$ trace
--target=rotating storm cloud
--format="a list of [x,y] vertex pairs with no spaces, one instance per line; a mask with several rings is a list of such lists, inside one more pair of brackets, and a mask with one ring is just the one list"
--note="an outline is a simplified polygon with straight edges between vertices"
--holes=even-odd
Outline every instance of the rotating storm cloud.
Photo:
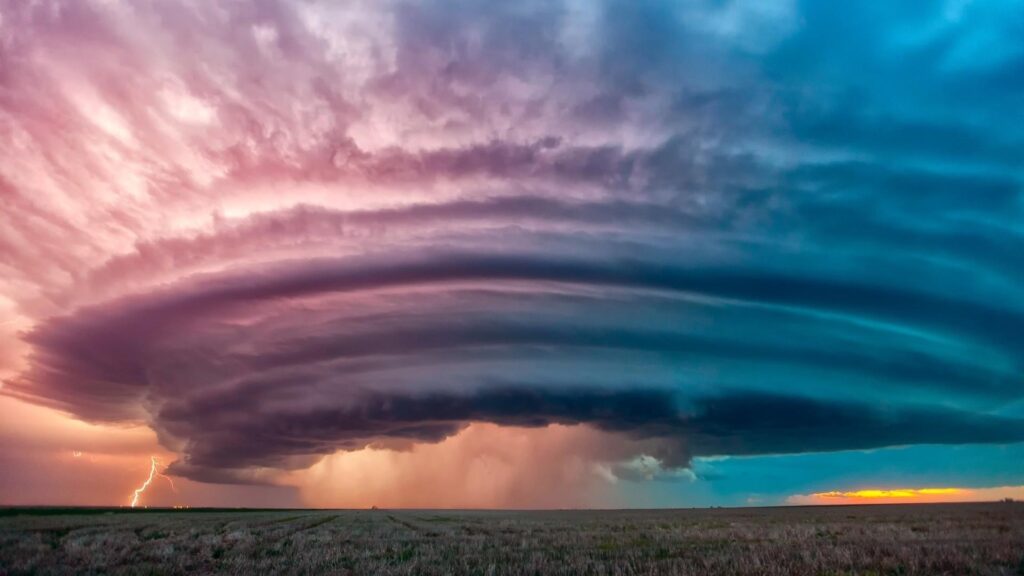
[[[914,486],[1006,487],[1024,484],[1021,352],[1024,335],[1023,54],[1018,41],[1024,15],[993,3],[939,2],[836,6],[823,2],[367,2],[42,2],[0,2],[0,365],[9,415],[30,404],[116,432],[129,426],[151,429],[168,474],[202,486],[307,483],[321,490],[357,477],[394,488],[339,504],[474,505],[591,505],[729,502],[768,490],[768,498]],[[970,475],[935,464],[934,450],[954,460],[985,462]],[[404,477],[461,487],[451,494],[421,492]],[[903,450],[904,463],[881,472],[869,462]],[[0,485],[15,500],[18,472]],[[465,485],[489,485],[466,502]],[[830,466],[780,466],[807,458]]]

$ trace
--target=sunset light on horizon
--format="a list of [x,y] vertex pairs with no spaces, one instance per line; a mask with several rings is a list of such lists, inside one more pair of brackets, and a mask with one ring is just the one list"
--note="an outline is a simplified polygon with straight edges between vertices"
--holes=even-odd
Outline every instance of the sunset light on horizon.
[[883,504],[944,503],[989,502],[1024,499],[1024,486],[1007,486],[1001,487],[972,489],[972,488],[906,488],[878,489],[865,489],[850,491],[834,491],[794,496],[787,499],[788,504],[816,504],[823,505],[846,504]]

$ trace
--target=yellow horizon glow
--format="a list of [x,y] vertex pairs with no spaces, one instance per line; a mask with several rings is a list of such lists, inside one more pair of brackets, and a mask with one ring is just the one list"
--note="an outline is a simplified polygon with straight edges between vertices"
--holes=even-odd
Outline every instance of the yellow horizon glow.
[[788,504],[805,505],[892,503],[939,503],[995,501],[1005,499],[1024,500],[1024,486],[1004,486],[987,488],[940,487],[874,489],[863,489],[847,491],[830,491],[790,496],[786,501]]
[[832,491],[812,494],[813,497],[826,498],[857,498],[874,499],[897,498],[912,498],[939,495],[961,494],[968,491],[961,488],[953,488],[923,488],[871,489],[852,491]]

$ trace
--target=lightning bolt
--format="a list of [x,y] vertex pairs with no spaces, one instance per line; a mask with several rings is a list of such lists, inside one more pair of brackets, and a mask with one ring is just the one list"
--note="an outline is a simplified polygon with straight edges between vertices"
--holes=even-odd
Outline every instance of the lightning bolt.
[[141,486],[134,491],[131,500],[130,507],[135,508],[138,504],[141,496],[151,484],[155,477],[160,476],[167,480],[171,486],[172,490],[177,491],[172,479],[164,474],[158,471],[157,467],[159,463],[159,459],[154,456],[151,456],[151,465],[148,477]]
[[178,492],[172,478],[162,473],[160,473],[157,475],[165,479],[169,484],[173,492],[177,493]]

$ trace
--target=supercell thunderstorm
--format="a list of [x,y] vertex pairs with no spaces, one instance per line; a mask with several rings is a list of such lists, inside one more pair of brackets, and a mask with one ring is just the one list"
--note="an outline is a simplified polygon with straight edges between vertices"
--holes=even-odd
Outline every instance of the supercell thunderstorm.
[[[146,423],[178,457],[168,473],[212,482],[260,482],[263,472],[305,469],[325,455],[372,445],[436,443],[477,422],[509,426],[585,425],[630,441],[614,458],[652,455],[666,468],[686,467],[693,457],[830,451],[913,444],[1009,443],[1024,440],[1020,352],[1024,343],[1024,238],[1020,167],[1024,162],[1019,105],[980,92],[953,94],[964,74],[992,90],[1014,82],[996,62],[966,72],[958,55],[974,46],[964,29],[999,17],[978,6],[957,23],[934,16],[935,35],[905,49],[918,63],[913,79],[850,47],[855,39],[837,27],[827,48],[803,30],[796,14],[731,7],[743,33],[724,25],[720,3],[651,3],[614,18],[611,3],[448,4],[379,2],[340,7],[324,3],[64,3],[49,1],[4,5],[0,39],[0,214],[3,292],[19,313],[25,366],[4,381],[3,393],[101,423]],[[836,77],[838,67],[868,67],[876,80]],[[910,93],[923,86],[934,95],[909,116]],[[819,64],[802,55],[832,49]],[[825,18],[811,7],[802,19]]]

